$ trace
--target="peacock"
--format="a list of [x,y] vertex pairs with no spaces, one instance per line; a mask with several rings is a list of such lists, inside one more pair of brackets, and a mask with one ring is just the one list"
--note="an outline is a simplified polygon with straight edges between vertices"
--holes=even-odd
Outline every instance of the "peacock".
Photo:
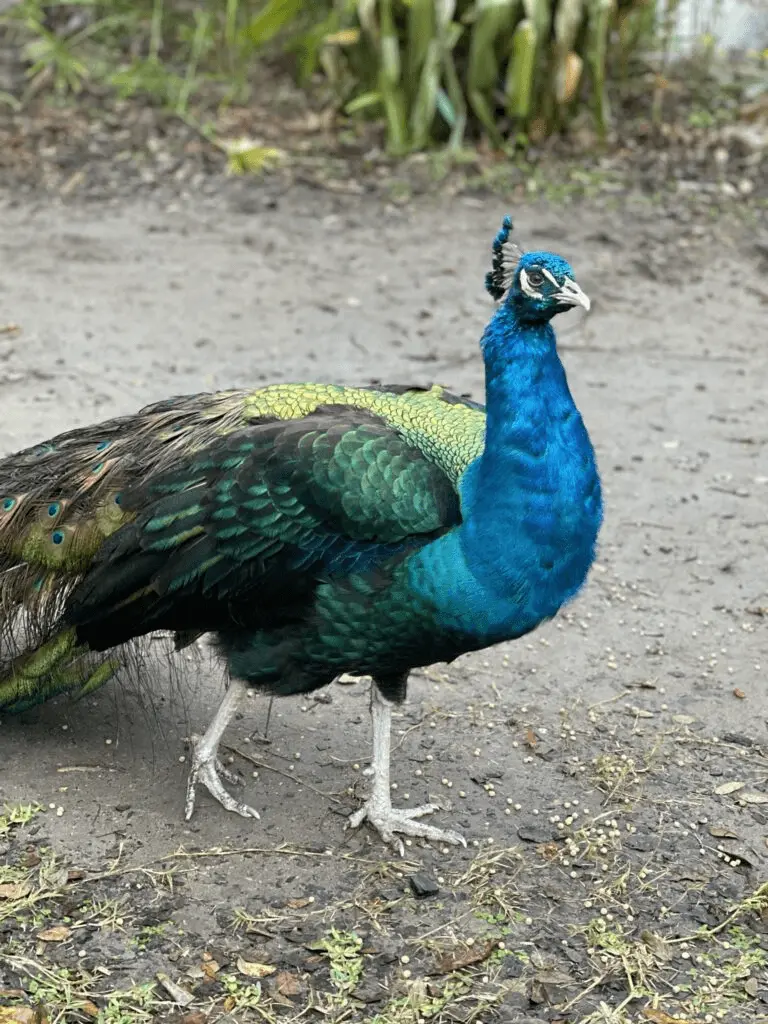
[[484,407],[439,386],[286,384],[170,398],[130,415],[64,434],[0,461],[0,707],[13,714],[60,693],[88,695],[114,677],[131,645],[152,632],[171,631],[178,649],[209,633],[230,674],[230,684],[214,718],[193,752],[184,814],[191,816],[199,783],[228,810],[253,818],[258,812],[233,797],[223,783],[237,781],[218,761],[219,742],[248,687],[277,696],[312,692],[346,673],[370,676],[373,743],[371,795],[348,821],[353,828],[367,820],[386,842],[402,848],[402,834],[458,844],[463,836],[422,821],[437,805],[395,809],[390,792],[391,707],[405,699],[410,670],[524,636],[551,617],[581,589],[593,561],[603,511],[596,457],[557,352],[552,317],[575,306],[591,307],[568,262],[551,252],[520,250],[508,216],[496,236],[486,287],[498,305],[480,340],[487,382]]

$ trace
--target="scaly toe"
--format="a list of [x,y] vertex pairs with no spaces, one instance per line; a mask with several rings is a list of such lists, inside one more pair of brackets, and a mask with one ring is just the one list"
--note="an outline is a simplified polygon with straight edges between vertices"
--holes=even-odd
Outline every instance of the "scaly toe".
[[438,809],[437,805],[429,804],[414,808],[397,809],[393,808],[383,809],[373,807],[369,801],[349,817],[348,827],[357,828],[365,819],[377,831],[385,843],[393,845],[402,856],[404,852],[404,845],[400,839],[395,837],[395,832],[403,835],[456,845],[467,845],[463,836],[451,830],[444,830],[414,819],[426,814],[431,813]]
[[[205,761],[198,764],[194,764],[188,780],[185,813],[186,821],[191,818],[195,806],[196,786],[200,784],[204,785],[213,798],[217,800],[226,810],[247,818],[260,818],[258,812],[247,804],[236,801],[226,790],[219,776],[222,767],[214,761]],[[221,773],[228,778],[226,771]]]
[[219,776],[232,785],[241,786],[245,786],[245,781],[237,773],[226,766],[217,758],[215,762],[216,771]]
[[396,813],[400,817],[411,820],[434,812],[440,809],[439,805],[435,804],[426,804],[411,808],[399,808]]

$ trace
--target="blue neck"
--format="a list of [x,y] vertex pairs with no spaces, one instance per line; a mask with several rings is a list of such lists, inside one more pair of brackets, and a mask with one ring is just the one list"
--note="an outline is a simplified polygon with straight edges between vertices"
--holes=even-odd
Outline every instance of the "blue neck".
[[481,582],[487,598],[490,592],[498,596],[498,615],[503,619],[510,601],[516,607],[515,618],[523,629],[549,616],[581,587],[594,555],[594,545],[602,514],[600,488],[592,446],[567,384],[566,375],[556,350],[555,334],[549,322],[520,322],[514,305],[507,302],[497,312],[483,334],[482,345],[486,375],[486,440],[483,454],[468,468],[460,484],[463,522],[457,539],[474,578]]
[[514,305],[508,302],[498,310],[481,339],[486,371],[486,436],[483,454],[470,464],[459,481],[462,512],[462,525],[420,550],[409,565],[409,586],[431,603],[437,621],[452,638],[441,653],[475,648],[520,636],[550,617],[582,587],[592,561],[602,516],[600,485],[590,440],[572,397],[556,349],[554,332],[547,322],[519,321]]
[[550,408],[573,403],[556,349],[555,334],[550,322],[520,323],[514,306],[505,303],[496,313],[488,325],[481,340],[486,379],[486,441],[482,463],[483,475],[511,468],[527,457],[540,458],[547,445],[547,428],[552,412],[565,410]]

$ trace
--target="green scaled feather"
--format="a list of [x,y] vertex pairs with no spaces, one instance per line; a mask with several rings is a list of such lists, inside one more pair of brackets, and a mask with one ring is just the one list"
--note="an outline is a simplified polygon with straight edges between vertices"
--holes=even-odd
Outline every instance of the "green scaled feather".
[[[375,387],[355,388],[310,384],[280,384],[252,391],[232,391],[174,398],[144,408],[136,414],[68,432],[0,461],[0,708],[18,709],[61,692],[90,693],[118,671],[120,656],[95,658],[64,626],[61,615],[72,591],[91,570],[109,539],[122,533],[141,510],[126,507],[125,497],[151,479],[165,479],[152,498],[156,510],[144,533],[159,559],[184,548],[184,556],[163,577],[167,586],[181,591],[202,574],[213,586],[227,587],[237,559],[275,560],[286,543],[300,543],[312,532],[315,512],[307,518],[306,499],[321,507],[338,486],[347,487],[350,497],[344,514],[350,531],[376,513],[376,499],[388,475],[397,480],[398,458],[379,437],[352,433],[339,439],[329,460],[328,438],[317,436],[303,442],[309,449],[295,454],[299,464],[315,458],[317,469],[301,501],[290,481],[254,478],[246,495],[231,495],[231,480],[252,450],[229,446],[222,456],[219,443],[252,425],[299,420],[328,406],[368,411],[425,455],[455,483],[466,464],[483,450],[484,412],[436,386],[428,389]],[[198,480],[213,469],[222,477],[215,494],[218,543],[227,546],[227,558],[205,549],[198,520],[202,507],[198,499],[190,502],[190,489],[197,481],[175,476],[172,469],[192,456]],[[184,621],[176,631],[179,646],[206,631]],[[262,536],[250,536],[244,512],[261,522]],[[422,487],[414,475],[424,471],[414,464],[409,486]],[[381,541],[391,526],[381,522]]]

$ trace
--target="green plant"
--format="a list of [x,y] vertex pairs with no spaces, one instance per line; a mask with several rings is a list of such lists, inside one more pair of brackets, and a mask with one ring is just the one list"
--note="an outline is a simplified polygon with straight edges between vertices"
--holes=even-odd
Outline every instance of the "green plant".
[[[680,0],[450,0],[75,0],[20,0],[0,16],[0,26],[14,35],[27,66],[28,87],[21,98],[0,92],[0,104],[14,107],[34,93],[75,94],[94,85],[108,86],[124,100],[142,96],[194,124],[216,104],[244,103],[256,79],[255,70],[289,54],[300,86],[313,90],[317,101],[344,113],[353,122],[375,119],[384,123],[388,151],[394,156],[441,147],[451,162],[462,158],[468,136],[484,135],[496,149],[527,148],[587,113],[600,139],[608,136],[612,93],[648,92],[651,118],[660,122],[667,89],[668,66],[675,51]],[[231,173],[260,171],[277,153],[257,140],[240,139],[220,144]],[[704,0],[696,8],[699,67],[709,69],[715,49],[713,39],[723,0]],[[698,112],[693,123],[704,125],[705,114]],[[711,109],[703,96],[701,111]]]
[[642,0],[560,0],[339,0],[324,3],[296,0],[270,0],[246,32],[257,49],[280,36],[300,56],[299,69],[303,81],[319,67],[336,90],[345,111],[352,115],[384,113],[389,151],[396,155],[446,139],[455,152],[461,148],[469,111],[497,148],[535,124],[538,135],[549,133],[566,121],[581,99],[591,104],[598,132],[605,135],[608,121],[607,81],[615,56],[626,68],[630,53],[641,45],[653,23],[638,16],[650,6]]

